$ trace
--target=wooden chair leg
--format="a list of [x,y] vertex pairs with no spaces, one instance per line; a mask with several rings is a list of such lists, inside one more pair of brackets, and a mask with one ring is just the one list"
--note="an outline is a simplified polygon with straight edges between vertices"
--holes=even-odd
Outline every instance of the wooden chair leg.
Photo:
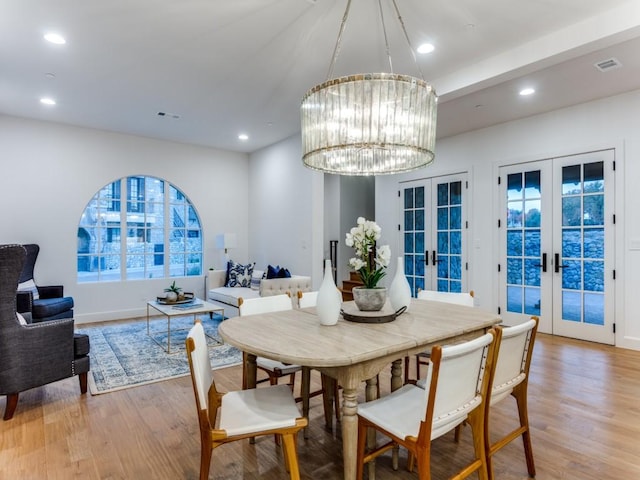
[[536,473],[532,447],[530,434],[528,417],[527,394],[527,390],[520,385],[511,393],[516,399],[520,423],[521,428],[524,429],[522,436],[528,473],[530,477],[535,477]]
[[18,403],[19,393],[14,393],[6,395],[6,405],[3,420],[8,420],[12,419],[16,409]]
[[86,394],[87,390],[87,380],[88,376],[87,372],[85,372],[78,375],[81,394]]
[[410,380],[409,375],[410,362],[410,358],[409,356],[405,356],[404,361],[404,385],[408,384]]
[[284,451],[285,459],[285,463],[288,468],[291,480],[300,480],[299,464],[298,466],[296,447],[295,440],[295,434],[284,434],[283,437]]
[[201,451],[200,474],[200,480],[208,480],[209,476],[210,466],[213,448],[210,437],[207,432],[201,432]]
[[[303,416],[307,419],[309,415],[310,387],[310,383],[311,371],[309,367],[302,367],[301,382],[301,392],[302,406]],[[306,440],[308,437],[308,426],[303,429],[303,435]]]

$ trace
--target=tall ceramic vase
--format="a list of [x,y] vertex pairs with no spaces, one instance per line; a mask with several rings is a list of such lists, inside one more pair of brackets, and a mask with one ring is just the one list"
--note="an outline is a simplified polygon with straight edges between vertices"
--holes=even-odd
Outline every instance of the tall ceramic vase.
[[333,325],[337,324],[340,312],[342,301],[342,296],[335,283],[333,276],[331,260],[327,259],[325,262],[325,268],[324,277],[318,292],[316,310],[321,325]]
[[403,257],[398,257],[397,262],[396,274],[389,288],[389,300],[394,311],[397,311],[404,307],[408,310],[411,302],[411,289],[408,281],[405,275],[404,268],[404,261]]

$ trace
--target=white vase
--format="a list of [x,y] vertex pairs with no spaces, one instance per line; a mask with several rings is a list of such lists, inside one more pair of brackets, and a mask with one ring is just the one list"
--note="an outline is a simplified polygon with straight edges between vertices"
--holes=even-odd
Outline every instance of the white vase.
[[411,289],[404,272],[404,261],[403,257],[398,257],[397,262],[396,274],[389,288],[389,300],[394,311],[396,312],[405,306],[408,311],[411,301]]
[[337,324],[340,313],[342,301],[342,297],[340,292],[337,288],[333,276],[331,260],[327,259],[325,262],[325,269],[323,281],[318,291],[316,309],[317,314],[320,320],[320,325],[333,325]]

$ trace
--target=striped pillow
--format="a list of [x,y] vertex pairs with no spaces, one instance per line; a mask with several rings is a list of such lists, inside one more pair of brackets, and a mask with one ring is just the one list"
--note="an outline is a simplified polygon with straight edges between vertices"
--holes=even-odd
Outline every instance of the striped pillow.
[[33,279],[23,282],[18,284],[18,291],[31,291],[33,296],[33,300],[39,299],[39,293],[37,288]]

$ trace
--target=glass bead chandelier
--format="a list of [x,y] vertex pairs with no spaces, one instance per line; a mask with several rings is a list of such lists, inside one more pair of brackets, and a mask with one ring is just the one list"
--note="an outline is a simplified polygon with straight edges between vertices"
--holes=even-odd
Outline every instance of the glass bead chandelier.
[[[424,167],[433,162],[436,133],[437,99],[434,89],[422,79],[393,73],[382,9],[381,0],[378,1],[385,40],[387,55],[392,73],[373,73],[352,75],[331,79],[352,0],[348,0],[326,81],[310,89],[303,98],[301,106],[301,120],[303,163],[309,168],[328,173],[347,175],[378,175],[405,172]],[[397,15],[417,68],[422,77],[416,58],[395,0],[391,0]]]

